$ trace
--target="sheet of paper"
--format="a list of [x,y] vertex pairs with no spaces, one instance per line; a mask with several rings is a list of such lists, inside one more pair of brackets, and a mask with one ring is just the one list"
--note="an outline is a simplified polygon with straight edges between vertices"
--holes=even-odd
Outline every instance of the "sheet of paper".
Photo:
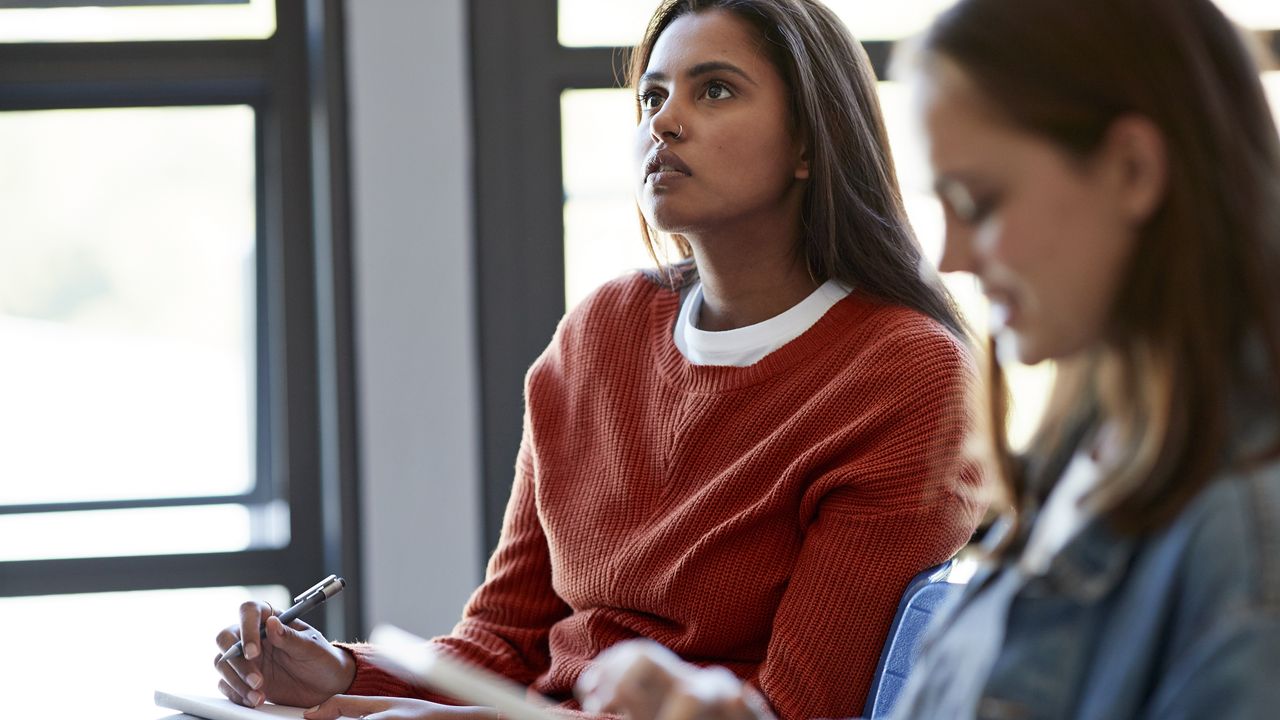
[[486,669],[468,664],[434,651],[427,641],[393,626],[378,625],[369,640],[379,648],[372,661],[389,661],[386,669],[415,684],[423,684],[463,702],[496,708],[509,720],[564,720],[564,716],[551,712],[552,701]]
[[305,709],[271,704],[265,704],[256,708],[247,708],[233,703],[227,698],[155,691],[155,705],[176,710],[208,720],[263,720],[267,718],[301,718]]

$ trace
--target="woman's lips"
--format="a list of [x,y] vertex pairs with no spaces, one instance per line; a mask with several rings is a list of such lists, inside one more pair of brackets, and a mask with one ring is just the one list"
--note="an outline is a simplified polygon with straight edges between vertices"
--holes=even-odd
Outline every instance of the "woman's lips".
[[997,335],[1008,327],[1008,323],[1010,311],[1007,305],[1001,302],[992,301],[990,305],[989,316],[989,332],[993,335]]
[[688,174],[676,170],[664,169],[660,169],[646,176],[646,183],[652,185],[668,185],[689,177]]
[[1018,321],[1019,314],[1017,304],[1012,297],[1005,293],[988,293],[989,308],[989,329],[991,334],[995,335],[1005,330],[1014,328]]
[[648,155],[644,166],[645,182],[651,184],[664,184],[677,181],[691,176],[692,174],[689,168],[678,155],[666,148],[656,149]]

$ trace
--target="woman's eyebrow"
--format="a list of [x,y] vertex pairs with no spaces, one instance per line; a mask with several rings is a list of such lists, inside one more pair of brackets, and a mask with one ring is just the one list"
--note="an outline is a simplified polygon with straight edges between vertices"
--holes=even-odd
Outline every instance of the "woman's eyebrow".
[[[724,61],[708,61],[693,65],[684,73],[687,77],[694,78],[704,75],[719,72],[725,72],[736,75],[753,85],[759,85],[746,72],[734,64]],[[640,78],[640,83],[661,82],[669,80],[669,74],[659,71],[647,71]]]
[[753,85],[757,84],[746,72],[737,66],[725,61],[710,61],[693,65],[685,74],[691,78],[718,72],[725,72],[737,75]]

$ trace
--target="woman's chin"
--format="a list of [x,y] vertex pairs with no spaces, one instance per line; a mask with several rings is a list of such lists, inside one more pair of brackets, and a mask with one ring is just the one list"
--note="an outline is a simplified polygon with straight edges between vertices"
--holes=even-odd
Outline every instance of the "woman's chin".
[[1015,364],[1028,365],[1034,365],[1048,358],[1037,339],[1019,331],[1006,327],[997,331],[995,335],[995,345],[997,358],[1002,365],[1009,366]]
[[657,203],[649,205],[644,212],[644,216],[649,226],[660,232],[668,234],[675,234],[686,233],[696,226],[696,218],[678,208],[673,208],[667,203]]

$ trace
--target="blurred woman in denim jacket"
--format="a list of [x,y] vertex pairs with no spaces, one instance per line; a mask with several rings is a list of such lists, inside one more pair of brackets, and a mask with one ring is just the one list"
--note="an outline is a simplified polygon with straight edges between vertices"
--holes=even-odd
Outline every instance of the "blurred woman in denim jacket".
[[[922,81],[921,108],[948,233],[940,269],[974,273],[994,307],[990,385],[992,474],[1008,489],[1010,511],[987,537],[988,561],[928,640],[894,716],[906,718],[1280,718],[1280,142],[1254,62],[1239,33],[1210,0],[962,0],[933,25],[913,66]],[[610,650],[580,687],[586,706],[627,712],[633,720],[767,716],[770,710],[747,685],[728,685],[721,674],[674,664],[651,647]],[[998,357],[1058,362],[1058,376],[1050,407],[1028,451],[1011,454],[1003,430],[1005,392]]]

